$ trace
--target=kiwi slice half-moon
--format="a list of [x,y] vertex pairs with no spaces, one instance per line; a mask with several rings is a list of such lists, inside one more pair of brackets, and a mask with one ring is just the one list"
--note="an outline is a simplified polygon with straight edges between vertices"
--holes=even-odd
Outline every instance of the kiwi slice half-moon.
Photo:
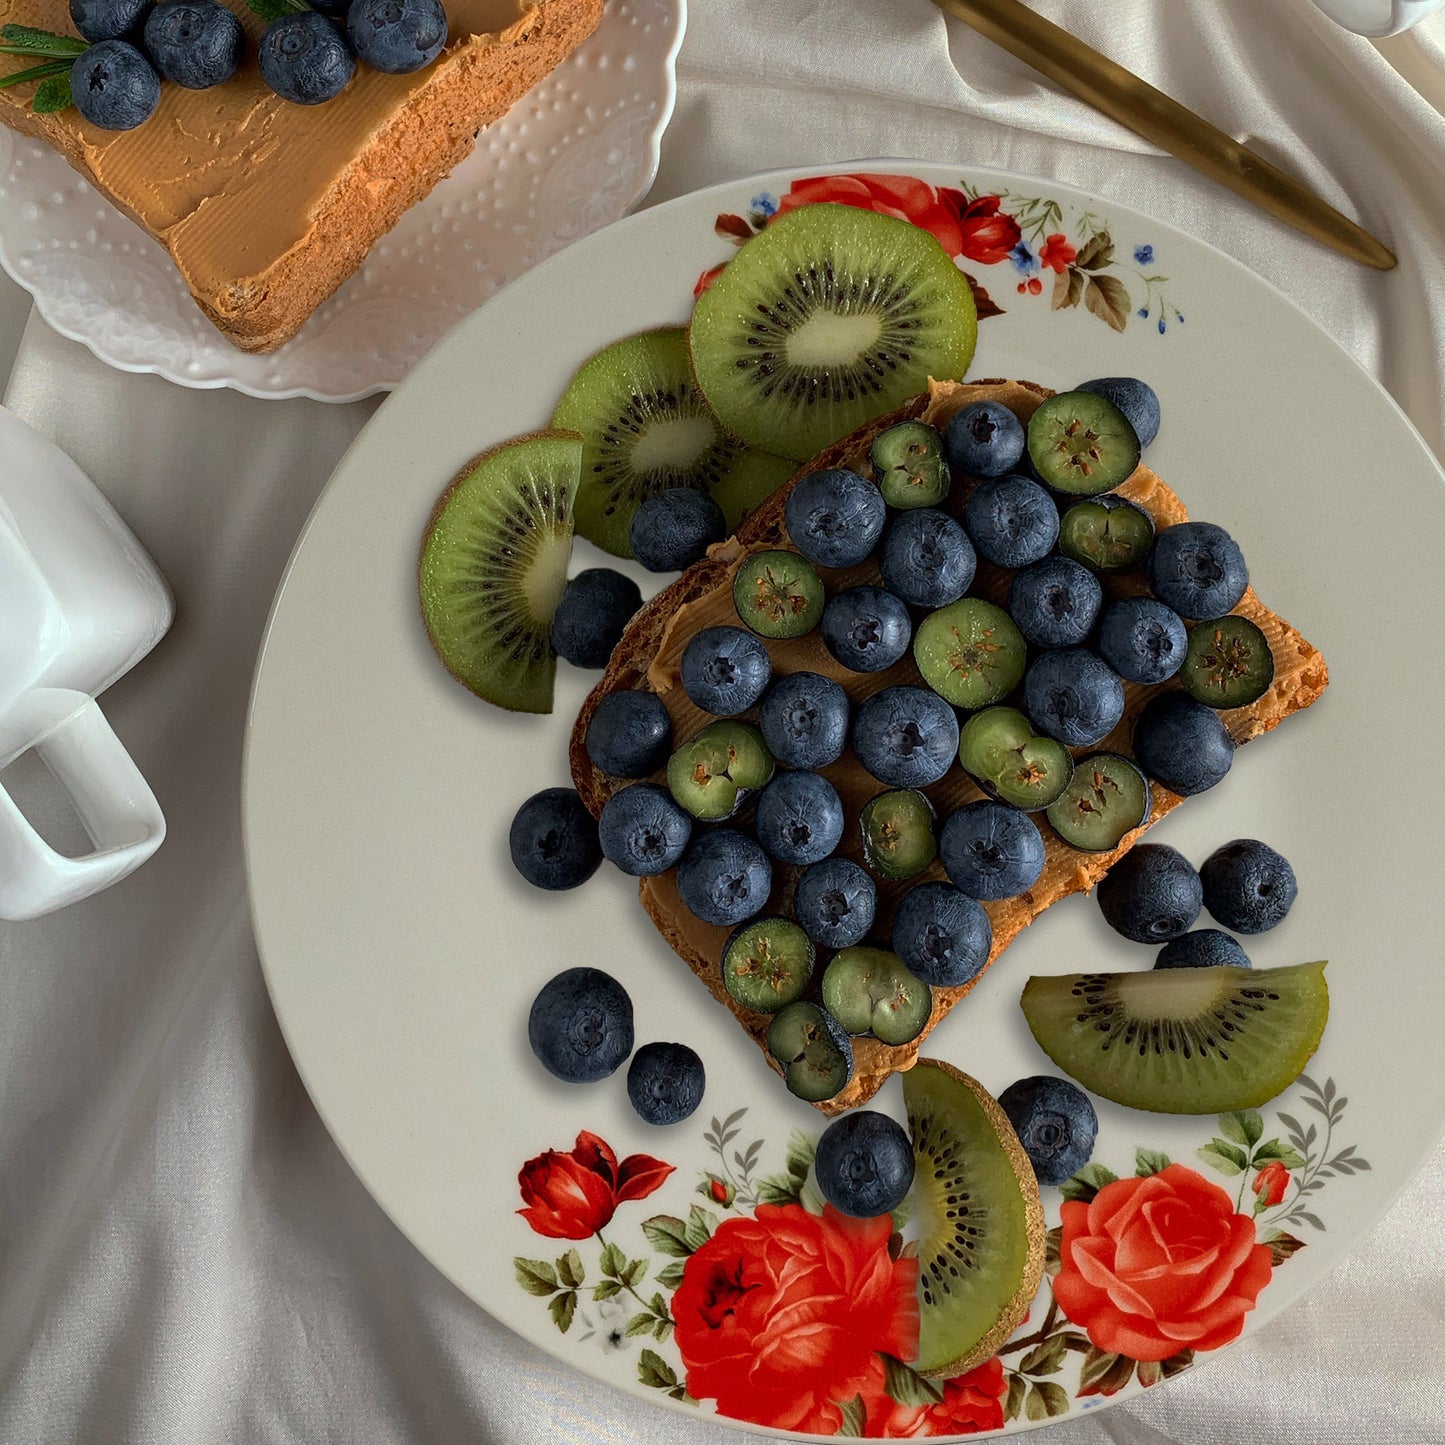
[[976,1081],[947,1063],[922,1058],[901,1077],[915,1163],[914,1188],[918,1219],[920,1336],[916,1370],[927,1377],[952,1377],[965,1373],[998,1351],[1026,1315],[1041,1283],[1045,1253],[1045,1226],[1037,1179],[1004,1109]]
[[551,711],[556,658],[549,639],[552,617],[566,584],[573,532],[573,509],[582,458],[583,439],[573,432],[549,431],[520,437],[476,457],[460,472],[436,504],[424,536],[419,566],[419,600],[428,637],[448,671],[478,696],[507,709],[540,714]]
[[933,235],[911,223],[844,205],[822,203],[787,211],[746,243],[695,305],[688,335],[695,375],[704,395],[729,431],[761,449],[800,461],[925,389],[930,377],[957,381],[972,361],[978,317],[969,283]]
[[794,470],[787,460],[757,451],[726,432],[694,383],[685,330],[665,328],[633,335],[603,349],[581,365],[555,409],[551,426],[578,431],[585,441],[576,511],[577,533],[615,555],[630,557],[629,526],[642,501],[666,489],[690,487],[712,493],[732,529]]

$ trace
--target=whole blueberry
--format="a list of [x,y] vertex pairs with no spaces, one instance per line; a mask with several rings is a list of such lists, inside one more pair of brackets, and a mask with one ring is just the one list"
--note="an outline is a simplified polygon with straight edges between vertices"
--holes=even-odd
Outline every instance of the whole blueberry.
[[[1164,945],[1157,956],[1154,967],[1158,969],[1228,966],[1243,968],[1251,968],[1251,961],[1241,945],[1229,934],[1213,928],[1193,929],[1173,939]],[[1201,883],[1205,882],[1201,869]]]
[[1180,796],[1194,795],[1213,787],[1225,777],[1232,763],[1235,743],[1217,711],[1179,692],[1168,692],[1149,701],[1136,722],[1133,734],[1133,750],[1136,761],[1154,779]]
[[426,66],[440,53],[447,40],[448,27],[446,11],[440,0],[354,0],[347,12],[346,31],[358,58],[374,69],[389,74],[409,74]]
[[1103,397],[1114,405],[1123,414],[1134,430],[1142,447],[1148,446],[1157,436],[1161,418],[1160,403],[1157,395],[1147,383],[1133,377],[1106,377],[1083,382],[1075,390],[1089,392]]
[[624,873],[637,877],[658,875],[676,864],[682,856],[691,836],[693,819],[676,802],[667,788],[657,783],[643,782],[620,788],[605,804],[598,822],[599,841],[603,854]]
[[854,1110],[831,1122],[818,1140],[814,1164],[816,1183],[825,1200],[841,1213],[858,1218],[871,1218],[890,1213],[900,1205],[911,1187],[915,1169],[911,1143],[905,1130],[893,1118],[873,1110]]
[[682,1043],[650,1042],[637,1049],[629,1066],[627,1077],[627,1092],[634,1109],[645,1122],[660,1126],[677,1123],[689,1117],[700,1104],[705,1088],[705,1071],[701,1059],[693,1049]]
[[970,495],[964,509],[964,525],[979,554],[1001,567],[1018,568],[1043,559],[1053,548],[1059,532],[1059,513],[1047,490],[1037,482],[1016,474],[984,480]]
[[92,44],[128,36],[139,30],[151,0],[70,0],[69,15],[76,30],[81,37]]
[[538,993],[529,1014],[528,1034],[533,1053],[553,1075],[568,1082],[595,1082],[613,1073],[632,1051],[634,1034],[632,1002],[622,985],[611,976],[593,967],[575,967],[554,976]]
[[1025,709],[1036,728],[1070,747],[1088,747],[1100,742],[1117,725],[1123,713],[1125,699],[1122,681],[1096,654],[1080,647],[1044,652],[1029,667],[1023,683]]
[[629,541],[634,558],[646,569],[656,572],[674,572],[684,570],[705,556],[708,547],[725,539],[727,532],[726,519],[720,506],[709,494],[684,487],[664,490],[644,500],[634,514],[629,529]]
[[860,763],[875,779],[891,787],[918,788],[939,781],[949,769],[957,752],[960,735],[957,715],[945,700],[929,689],[898,685],[873,694],[857,710],[851,732],[852,748]]
[[718,626],[701,630],[689,641],[682,655],[680,673],[683,690],[696,706],[717,716],[735,716],[746,711],[759,701],[770,680],[771,664],[765,644],[751,632],[734,626]]
[[846,589],[830,598],[824,610],[820,630],[825,645],[834,658],[845,667],[857,672],[877,672],[890,667],[906,654],[912,634],[912,623],[906,604],[892,593],[876,586],[864,585]]
[[1010,589],[1008,611],[1027,641],[1038,647],[1050,649],[1072,647],[1082,644],[1091,631],[1103,605],[1102,587],[1096,576],[1081,564],[1060,556],[1049,556],[1016,572]]
[[814,942],[828,948],[841,949],[860,943],[872,928],[876,910],[876,885],[864,868],[852,860],[834,857],[808,867],[798,880],[793,905],[794,918]]
[[1025,452],[1026,436],[1023,425],[1011,410],[996,402],[980,401],[964,407],[951,418],[944,432],[944,450],[948,463],[952,468],[981,477],[997,477],[1012,472],[1019,464]]
[[1096,891],[1101,912],[1110,926],[1127,938],[1143,943],[1162,943],[1186,933],[1197,919],[1202,906],[1202,888],[1199,874],[1180,852],[1167,844],[1138,843],[1109,869]]
[[1111,668],[1127,681],[1145,685],[1157,684],[1174,676],[1182,665],[1187,651],[1188,633],[1182,619],[1173,609],[1152,597],[1133,596],[1115,600],[1105,608],[1100,623],[1098,651]]
[[882,534],[887,508],[879,488],[854,471],[826,469],[804,475],[788,492],[785,504],[785,522],[792,542],[799,552],[817,566],[835,568],[858,565],[870,555]]
[[533,795],[518,809],[509,831],[509,845],[513,863],[529,884],[549,890],[569,889],[581,884],[595,872],[603,857],[597,824],[573,788],[550,788]]
[[658,695],[648,691],[628,690],[608,694],[599,702],[587,727],[585,745],[590,761],[601,771],[623,778],[642,778],[655,771],[664,763],[669,753],[672,733],[670,716]]
[[1229,612],[1240,602],[1248,586],[1248,570],[1239,546],[1224,529],[1208,522],[1183,522],[1159,531],[1145,568],[1150,589],[1157,598],[1185,618],[1195,620],[1212,620]]
[[992,946],[992,929],[988,915],[977,900],[945,882],[927,882],[910,889],[896,909],[892,933],[892,949],[911,972],[931,985],[950,987],[969,982],[981,972],[987,962]]
[[801,672],[780,677],[771,684],[760,705],[758,723],[766,745],[780,765],[797,768],[818,768],[838,760],[847,745],[850,706],[846,693],[836,681],[815,673]]
[[772,870],[767,855],[755,839],[730,828],[715,828],[694,839],[679,862],[676,881],[681,901],[702,922],[730,928],[762,911],[772,887]]
[[1250,936],[1275,927],[1285,918],[1297,895],[1298,887],[1293,868],[1281,854],[1256,839],[1236,839],[1214,851],[1201,867],[1204,904],[1212,917],[1229,928]]
[[169,0],[150,11],[144,27],[144,47],[161,76],[187,89],[204,90],[231,79],[238,66],[244,44],[244,32],[238,17],[215,0]]
[[260,42],[257,56],[262,79],[272,91],[288,102],[305,105],[321,104],[332,99],[348,86],[356,70],[353,54],[340,27],[331,19],[312,10],[283,16],[269,25]]
[[978,900],[993,901],[1013,897],[1030,889],[1041,874],[1045,859],[1043,838],[1034,822],[1022,810],[996,801],[986,800],[965,805],[947,817],[938,836],[939,857],[949,878],[956,888]]
[[997,1098],[1013,1126],[1041,1184],[1060,1185],[1087,1163],[1094,1149],[1098,1125],[1096,1112],[1088,1096],[1072,1082],[1055,1077],[1034,1076],[1011,1083]]
[[138,49],[123,40],[109,39],[92,45],[74,61],[69,78],[74,105],[85,119],[99,128],[111,131],[128,131],[140,125],[154,113],[160,98],[160,79],[150,62]]
[[778,774],[762,791],[757,800],[754,830],[759,841],[772,857],[785,864],[806,865],[820,862],[832,853],[841,839],[844,826],[843,806],[831,783],[817,773],[806,771],[786,771]]
[[633,580],[610,568],[592,568],[583,571],[568,581],[554,613],[551,632],[552,647],[561,657],[576,666],[590,668],[605,668],[628,622],[642,604],[641,591]]
[[964,596],[974,577],[977,555],[962,526],[949,515],[932,507],[907,511],[895,516],[884,533],[879,562],[883,582],[891,592],[912,606],[933,609],[948,605]]

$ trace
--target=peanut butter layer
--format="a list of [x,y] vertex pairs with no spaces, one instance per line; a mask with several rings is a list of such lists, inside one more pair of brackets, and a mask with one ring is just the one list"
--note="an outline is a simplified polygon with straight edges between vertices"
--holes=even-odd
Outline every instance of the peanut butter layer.
[[[582,798],[595,814],[622,782],[593,769],[585,749],[585,728],[600,697],[626,687],[656,691],[670,711],[676,744],[690,738],[711,718],[689,702],[679,683],[680,656],[689,639],[706,626],[738,623],[730,589],[736,569],[750,552],[789,544],[783,513],[786,486],[746,521],[736,537],[719,546],[633,618],[599,686],[585,703],[572,737],[571,768]],[[1054,901],[1092,887],[1147,828],[1184,799],[1155,783],[1150,818],[1109,853],[1083,853],[1064,843],[1037,814],[1045,844],[1045,866],[1034,888],[1014,898],[985,904],[993,929],[992,965],[1016,935]],[[1235,611],[1262,627],[1275,657],[1276,673],[1268,692],[1253,704],[1220,714],[1237,744],[1246,742],[1318,699],[1328,681],[1324,659],[1293,627],[1264,607],[1251,588]],[[740,1008],[724,990],[719,962],[728,931],[702,923],[680,902],[673,871],[640,882],[641,902],[661,934],[765,1051],[769,1018]],[[940,426],[960,407],[980,399],[998,400],[1026,421],[1047,392],[1028,383],[982,382],[973,384],[935,384],[931,392],[833,447],[802,470],[844,465],[865,472],[873,436],[894,421],[916,416]],[[856,1073],[844,1092],[817,1107],[832,1115],[867,1100],[893,1072],[912,1066],[924,1038],[973,985],[934,989],[934,1011],[923,1035],[906,1046],[888,1046],[871,1037],[854,1039]],[[892,668],[876,674],[854,674],[834,661],[816,631],[801,639],[767,642],[775,675],[811,670],[838,680],[855,704],[887,686],[923,683],[911,653]],[[862,861],[857,815],[867,800],[884,789],[849,754],[821,771],[838,790],[847,819],[840,854]],[[1153,471],[1141,465],[1118,492],[1148,510],[1158,529],[1188,519],[1182,502]],[[907,883],[879,882],[879,908],[871,941],[887,948],[895,909],[905,892],[923,881],[947,879],[938,863]],[[924,790],[941,818],[983,794],[955,763],[940,782]],[[1132,755],[1132,727],[1145,703],[1162,689],[1127,684],[1123,720],[1098,748]],[[1005,604],[1011,573],[981,560],[970,594]],[[774,864],[774,890],[765,911],[786,913],[799,870]],[[880,579],[872,561],[853,569],[823,570],[828,591]],[[1145,590],[1142,579],[1101,577],[1107,598]],[[956,484],[946,506],[960,515],[971,486]],[[1098,749],[1074,749],[1075,757]]]

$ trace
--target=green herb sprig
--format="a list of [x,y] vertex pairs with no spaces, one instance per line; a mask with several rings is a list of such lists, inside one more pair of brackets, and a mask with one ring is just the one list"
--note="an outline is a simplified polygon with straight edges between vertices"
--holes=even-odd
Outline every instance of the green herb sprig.
[[40,59],[41,63],[0,77],[0,90],[24,83],[38,83],[30,108],[37,114],[54,113],[65,109],[73,103],[70,74],[74,61],[90,47],[83,40],[24,25],[8,24],[0,27],[0,53]]

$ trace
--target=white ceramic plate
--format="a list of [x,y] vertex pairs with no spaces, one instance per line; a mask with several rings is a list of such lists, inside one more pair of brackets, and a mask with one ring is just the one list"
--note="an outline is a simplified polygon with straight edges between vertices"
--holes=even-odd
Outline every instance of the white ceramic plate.
[[685,0],[609,0],[599,30],[481,137],[472,154],[375,244],[360,270],[315,312],[294,339],[270,355],[239,352],[205,320],[161,246],[111,205],[54,150],[0,127],[0,266],[32,295],[46,322],[120,370],[160,375],[181,385],[200,388],[230,387],[258,397],[350,401],[394,387],[449,329],[501,287],[573,241],[624,216],[651,186],[675,96],[674,62],[685,28]]
[[[1168,816],[1155,833],[1198,862],[1228,838],[1261,836],[1294,861],[1302,892],[1284,925],[1247,943],[1258,967],[1328,957],[1333,1016],[1307,1077],[1256,1115],[1177,1119],[1102,1105],[1094,1164],[1118,1177],[1086,1209],[1044,1189],[1049,1226],[1068,1218],[1074,1320],[1062,1315],[1047,1280],[1029,1320],[1001,1355],[939,1393],[882,1364],[901,1297],[881,1235],[849,1233],[801,1182],[821,1117],[793,1099],[641,914],[632,885],[611,869],[561,896],[530,891],[509,866],[505,836],[513,811],[534,789],[567,782],[567,732],[593,676],[562,668],[553,717],[509,717],[478,702],[447,677],[427,648],[414,600],[417,542],[435,495],[471,453],[544,423],[573,366],[596,347],[643,326],[684,321],[695,278],[730,253],[714,219],[766,213],[794,178],[778,174],[718,187],[633,217],[543,265],[456,329],[379,412],[341,464],[306,528],[275,606],[255,685],[244,780],[248,854],[258,940],[278,1016],[314,1100],[356,1170],[394,1220],[453,1281],[510,1327],[588,1374],[689,1414],[722,1410],[744,1426],[809,1436],[855,1427],[945,1438],[983,1428],[1019,1429],[1138,1391],[1268,1320],[1340,1258],[1406,1182],[1441,1129],[1445,982],[1429,917],[1445,788],[1439,768],[1405,762],[1445,715],[1433,595],[1445,530],[1441,471],[1391,400],[1300,311],[1229,258],[1125,206],[1022,177],[914,164],[899,207],[943,236],[1004,312],[981,321],[974,375],[1024,377],[1062,388],[1091,375],[1142,374],[1159,390],[1167,420],[1148,457],[1198,518],[1222,522],[1243,544],[1259,593],[1326,653],[1332,682],[1320,703],[1241,752],[1227,781]],[[702,1110],[685,1124],[655,1130],[631,1114],[621,1076],[585,1089],[551,1082],[527,1053],[523,1020],[542,980],[580,962],[602,965],[626,984],[637,1007],[637,1041],[682,1038],[700,1050],[710,1078]],[[1050,1065],[1028,1036],[1016,1001],[1030,973],[1148,967],[1151,951],[1119,940],[1082,895],[1058,904],[1026,932],[926,1043],[995,1090]],[[1389,513],[1328,422],[1344,416],[1369,445],[1369,476],[1389,478]],[[1083,263],[1081,305],[1053,309],[1054,279]],[[896,183],[822,187],[822,195],[878,198]],[[1102,1263],[1083,1274],[1073,1247],[1087,1235]],[[900,1090],[890,1082],[878,1104],[897,1112]]]

